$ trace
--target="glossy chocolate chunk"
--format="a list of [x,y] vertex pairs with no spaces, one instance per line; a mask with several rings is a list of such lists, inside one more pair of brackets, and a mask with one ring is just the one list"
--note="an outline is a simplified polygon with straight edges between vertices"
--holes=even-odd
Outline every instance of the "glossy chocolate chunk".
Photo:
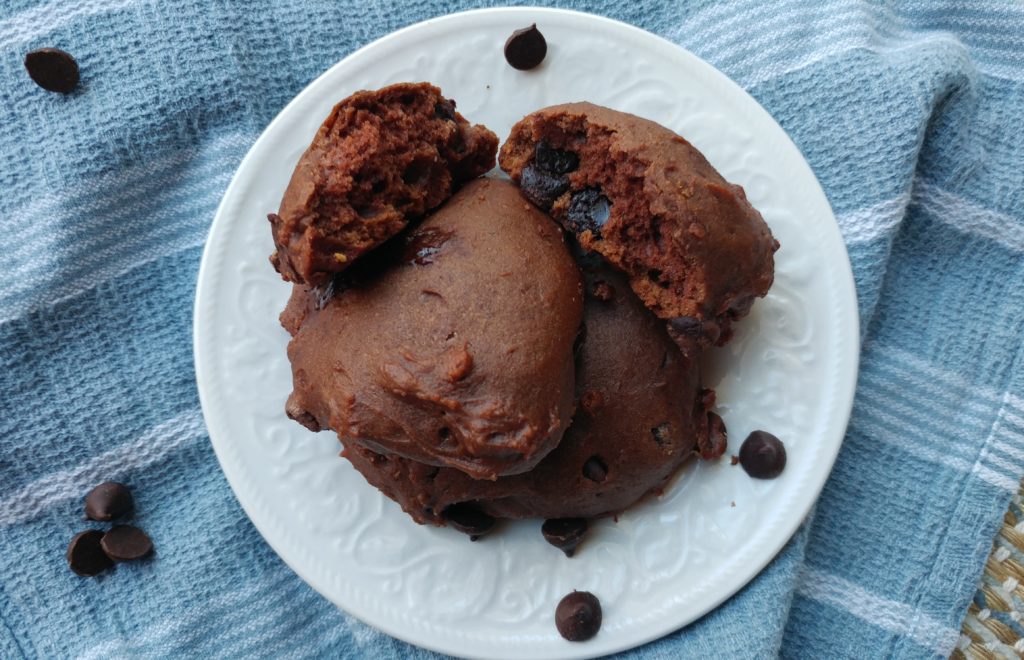
[[83,576],[92,576],[112,567],[114,562],[104,553],[101,547],[101,540],[104,536],[103,532],[98,530],[89,530],[80,533],[73,537],[67,549],[66,555],[69,566],[76,574]]
[[567,557],[572,557],[576,549],[583,539],[588,529],[587,519],[582,518],[562,518],[546,520],[541,527],[542,534],[547,542],[563,551]]
[[779,438],[765,431],[758,430],[751,433],[741,446],[739,456],[740,463],[744,470],[752,477],[760,479],[772,479],[780,475],[786,466],[787,457],[784,445]]
[[520,70],[529,70],[539,66],[546,56],[547,50],[546,40],[534,23],[531,27],[515,30],[505,43],[504,50],[505,60],[514,68]]
[[599,631],[602,621],[602,612],[599,600],[592,594],[588,592],[574,591],[563,598],[559,603],[556,609],[555,618],[556,626],[560,634],[569,641],[585,641],[594,637]]

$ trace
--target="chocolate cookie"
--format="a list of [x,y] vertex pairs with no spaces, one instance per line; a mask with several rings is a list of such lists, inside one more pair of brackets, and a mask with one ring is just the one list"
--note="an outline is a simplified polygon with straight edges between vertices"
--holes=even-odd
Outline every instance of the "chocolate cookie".
[[573,414],[574,380],[573,346],[580,328],[583,307],[580,274],[557,225],[522,198],[518,190],[505,180],[481,179],[470,183],[418,227],[368,256],[364,265],[338,277],[331,291],[298,289],[281,319],[294,337],[288,349],[295,387],[286,407],[289,415],[313,429],[333,429],[348,446],[407,457],[434,466],[446,466],[467,479],[488,479],[529,470],[557,445]]
[[589,290],[602,281],[617,291],[609,301],[588,294],[584,305],[585,338],[579,350],[576,390],[581,401],[571,425],[558,447],[530,472],[488,481],[473,480],[460,471],[426,465],[391,454],[383,454],[356,443],[346,444],[344,454],[371,484],[399,503],[406,512],[420,523],[445,524],[445,511],[455,505],[476,507],[479,511],[499,518],[584,518],[620,512],[663,484],[707,441],[709,406],[714,396],[699,388],[698,369],[684,361],[661,323],[630,290],[622,276],[593,257],[582,263]]
[[443,97],[439,89],[427,83],[401,83],[375,91],[359,91],[336,105],[296,166],[277,213],[269,215],[276,251],[270,260],[286,280],[318,286],[329,281],[333,273],[343,271],[365,253],[400,232],[410,222],[446,201],[460,184],[492,169],[498,140],[484,125],[471,126],[455,109],[455,102]]
[[534,203],[551,214],[589,250],[595,250],[628,275],[631,288],[657,316],[670,321],[668,329],[685,354],[693,357],[701,347],[724,343],[731,335],[731,322],[747,314],[755,298],[765,295],[773,280],[773,252],[779,247],[759,213],[749,204],[741,187],[726,182],[695,147],[678,135],[654,122],[586,102],[548,107],[527,116],[515,125],[500,152],[499,163]]

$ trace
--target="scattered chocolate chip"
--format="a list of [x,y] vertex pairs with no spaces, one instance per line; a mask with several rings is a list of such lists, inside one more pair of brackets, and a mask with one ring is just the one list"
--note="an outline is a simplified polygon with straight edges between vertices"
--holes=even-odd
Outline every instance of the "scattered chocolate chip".
[[707,414],[708,422],[708,434],[706,439],[702,439],[699,443],[699,447],[700,457],[705,460],[713,460],[719,458],[724,454],[727,447],[727,431],[724,421],[718,414],[709,411]]
[[580,407],[589,414],[593,414],[603,407],[604,402],[604,398],[601,392],[597,390],[587,390],[580,396]]
[[523,169],[519,183],[521,191],[527,199],[537,206],[545,210],[549,210],[555,200],[567,190],[570,185],[566,176],[556,176],[545,172],[531,163]]
[[572,195],[570,201],[566,219],[567,229],[577,234],[590,231],[596,239],[601,237],[601,229],[607,222],[610,216],[610,202],[597,188],[587,188]]
[[602,482],[606,479],[608,471],[607,467],[603,460],[597,456],[591,456],[585,463],[583,467],[583,474],[586,478],[598,483]]
[[547,542],[563,551],[567,557],[572,557],[576,549],[581,542],[588,528],[587,520],[583,518],[561,518],[546,520],[543,524],[541,530],[544,537]]
[[507,62],[514,68],[518,70],[529,70],[535,68],[544,60],[547,50],[547,46],[545,38],[533,23],[530,27],[514,31],[507,40],[504,47],[504,54]]
[[27,53],[24,60],[24,65],[30,77],[37,85],[49,91],[66,94],[72,92],[79,82],[80,77],[78,64],[70,54],[62,50],[54,48],[41,48]]
[[437,118],[447,121],[455,121],[455,101],[443,98],[434,105],[434,113]]
[[739,456],[733,454],[730,458],[730,463],[733,467],[734,466],[740,463],[740,461]]
[[592,291],[594,298],[603,302],[607,302],[614,299],[616,291],[612,285],[602,280],[599,280],[593,284]]
[[129,561],[139,559],[149,554],[153,549],[152,541],[142,530],[130,525],[117,525],[103,535],[100,544],[104,553],[111,559],[118,561]]
[[470,541],[475,541],[492,530],[496,522],[493,517],[481,511],[469,503],[458,503],[448,507],[443,511],[443,516],[447,522],[451,524],[454,529],[470,536]]
[[83,576],[92,576],[112,567],[114,562],[104,553],[101,547],[101,541],[104,536],[104,532],[97,530],[88,530],[74,536],[68,546],[66,555],[69,566],[76,574]]
[[746,472],[752,477],[760,479],[771,479],[780,475],[786,466],[786,453],[784,445],[776,436],[764,431],[757,430],[752,432],[741,445],[739,457],[741,465]]
[[579,158],[576,153],[566,150],[555,149],[542,140],[535,145],[534,156],[534,164],[544,172],[556,175],[564,175],[576,170],[579,165]]
[[665,447],[671,443],[670,433],[671,429],[669,422],[664,422],[657,426],[650,429],[652,436],[659,447]]
[[602,612],[599,600],[592,593],[575,591],[562,598],[556,609],[555,616],[556,626],[560,634],[569,641],[585,641],[595,636],[601,627],[602,619]]
[[104,482],[93,488],[87,495],[85,499],[85,513],[88,519],[99,521],[110,521],[126,514],[133,509],[133,499],[130,491],[127,486],[116,482]]

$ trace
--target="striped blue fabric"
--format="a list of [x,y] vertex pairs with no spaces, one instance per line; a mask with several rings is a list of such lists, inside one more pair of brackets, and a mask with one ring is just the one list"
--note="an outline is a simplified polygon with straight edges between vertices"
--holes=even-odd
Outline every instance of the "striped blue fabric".
[[[0,514],[0,657],[433,657],[364,626],[317,596],[270,551],[238,506],[215,462],[198,407],[191,357],[191,307],[200,250],[217,202],[247,147],[285,103],[320,72],[359,46],[406,24],[484,2],[305,0],[206,3],[190,0],[7,0],[0,4]],[[854,265],[864,335],[862,373],[842,454],[812,515],[772,565],[728,603],[684,630],[625,655],[633,657],[945,657],[953,650],[998,524],[1024,470],[1024,32],[1024,6],[1013,2],[908,0],[895,6],[851,0],[741,0],[730,3],[596,0],[553,3],[618,18],[660,34],[707,59],[747,88],[787,129],[817,173],[837,214]],[[82,493],[106,477],[134,485],[140,525],[155,537],[159,560],[120,567],[115,575],[82,580],[68,572],[63,555],[66,542],[81,527]],[[21,63],[26,49],[53,45],[74,52],[84,72],[80,90],[66,97],[41,91],[28,80]]]

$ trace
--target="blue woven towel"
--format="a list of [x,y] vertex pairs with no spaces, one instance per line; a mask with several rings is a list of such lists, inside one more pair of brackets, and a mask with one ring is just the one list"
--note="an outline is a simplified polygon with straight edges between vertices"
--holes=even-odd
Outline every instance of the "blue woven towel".
[[[200,0],[4,0],[0,16],[0,657],[357,656],[377,659],[429,656],[355,622],[309,589],[269,550],[234,500],[213,456],[199,412],[191,356],[191,307],[200,249],[219,198],[249,144],[285,103],[319,73],[362,44],[412,22],[447,12],[454,4],[433,0],[408,3],[311,0],[206,3]],[[1011,2],[908,2],[895,9],[852,0],[706,3],[604,1],[562,3],[634,23],[679,43],[722,69],[752,93],[794,138],[820,179],[839,218],[856,273],[865,338],[860,385],[845,445],[813,516],[768,569],[728,603],[692,626],[632,653],[637,657],[941,657],[952,651],[1000,518],[1024,471],[1024,164],[1024,7]],[[63,548],[82,523],[81,496],[96,482],[114,476],[135,486],[139,524],[155,538],[159,560],[121,566],[114,575],[85,580],[68,572]],[[80,90],[64,98],[31,84],[21,64],[25,51],[55,45],[73,52],[83,68]]]

